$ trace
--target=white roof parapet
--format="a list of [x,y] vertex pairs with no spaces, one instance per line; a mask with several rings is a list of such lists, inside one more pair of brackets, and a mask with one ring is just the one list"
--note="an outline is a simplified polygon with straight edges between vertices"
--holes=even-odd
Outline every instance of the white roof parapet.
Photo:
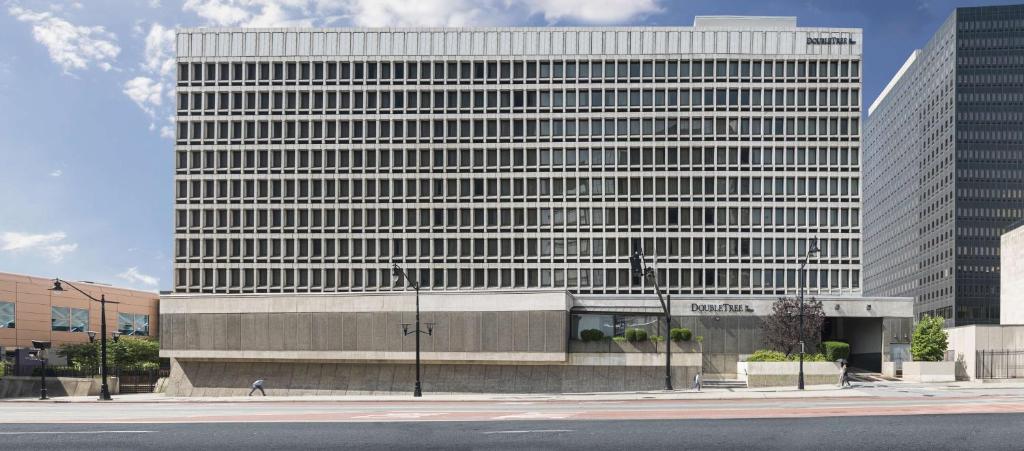
[[921,51],[918,49],[913,51],[894,76],[888,83],[876,99],[873,101],[868,110],[868,117],[872,114],[874,110],[878,107],[888,94],[896,85],[913,64]]
[[237,58],[312,57],[335,56],[362,58],[383,56],[394,57],[462,57],[555,56],[620,56],[700,54],[759,55],[859,56],[862,52],[861,28],[795,27],[795,18],[734,17],[697,19],[698,27],[569,27],[421,28],[185,28],[176,31],[176,54],[179,60],[206,58]]
[[741,29],[772,29],[776,28],[789,29],[797,28],[797,17],[791,16],[695,16],[693,28],[718,28]]

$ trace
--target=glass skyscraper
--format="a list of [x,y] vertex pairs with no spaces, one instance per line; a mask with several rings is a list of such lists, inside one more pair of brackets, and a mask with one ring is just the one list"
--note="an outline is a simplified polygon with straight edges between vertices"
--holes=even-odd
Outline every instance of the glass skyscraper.
[[914,296],[916,316],[939,315],[953,325],[999,322],[999,240],[1008,225],[1024,216],[1024,48],[1024,6],[957,8],[923,49],[915,51],[872,106],[865,126],[865,295]]

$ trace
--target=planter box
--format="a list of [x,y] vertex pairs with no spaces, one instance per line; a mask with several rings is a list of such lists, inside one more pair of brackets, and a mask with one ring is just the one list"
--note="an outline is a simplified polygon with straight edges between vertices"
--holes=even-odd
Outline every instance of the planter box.
[[[569,343],[569,353],[665,353],[665,342],[661,342],[657,343],[647,340],[639,342],[616,342],[609,339],[586,342],[578,340],[571,340]],[[671,342],[673,354],[678,353],[699,353],[700,346],[694,341],[687,342]]]
[[882,362],[881,375],[892,378],[896,378],[901,372],[902,367],[901,362]]
[[[785,386],[797,386],[799,377],[799,362],[737,362],[737,379],[747,382],[747,386],[751,388]],[[834,362],[804,362],[804,375],[805,385],[811,385],[838,384],[840,365]]]
[[956,362],[951,361],[929,362],[924,362],[915,361],[911,362],[902,362],[903,369],[902,376],[904,381],[921,382],[954,382],[956,379],[955,366]]

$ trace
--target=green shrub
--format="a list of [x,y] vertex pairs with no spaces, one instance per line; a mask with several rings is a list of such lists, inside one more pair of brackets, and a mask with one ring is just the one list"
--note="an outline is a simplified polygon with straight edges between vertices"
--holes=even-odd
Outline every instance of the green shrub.
[[595,329],[588,329],[580,332],[580,339],[585,342],[594,341],[598,341],[604,338],[604,334],[601,330]]
[[637,328],[630,328],[625,331],[625,337],[627,341],[634,342],[639,342],[647,340],[648,335],[646,330]]
[[781,352],[772,350],[762,349],[756,351],[746,359],[749,362],[778,362],[787,361],[786,355]]
[[911,349],[911,353],[914,361],[942,361],[948,348],[948,336],[944,329],[944,318],[936,316],[924,316],[917,325],[913,334]]
[[672,328],[670,332],[670,336],[673,341],[688,341],[692,338],[692,333],[689,329],[685,328]]
[[[746,361],[751,362],[776,362],[799,361],[799,356],[798,352],[788,356],[781,352],[772,350],[762,349],[756,351],[748,357]],[[814,354],[804,354],[804,362],[826,362],[831,360],[826,355],[819,353]]]
[[660,335],[654,335],[647,338],[652,342],[659,343],[664,341],[664,337]]
[[627,341],[626,337],[622,336],[614,336],[613,338],[612,336],[612,341],[618,343],[622,343]]
[[848,359],[850,352],[850,346],[848,343],[837,341],[823,341],[821,345],[822,352],[829,361],[835,361],[841,359]]

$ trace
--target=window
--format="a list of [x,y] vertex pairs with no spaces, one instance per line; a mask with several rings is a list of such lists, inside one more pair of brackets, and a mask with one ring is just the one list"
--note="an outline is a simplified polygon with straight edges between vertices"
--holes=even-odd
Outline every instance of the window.
[[10,302],[0,302],[0,328],[15,328],[15,304]]
[[122,312],[118,312],[118,330],[122,335],[149,336],[149,315]]
[[89,328],[89,310],[64,307],[51,307],[51,331],[77,332],[86,332]]

